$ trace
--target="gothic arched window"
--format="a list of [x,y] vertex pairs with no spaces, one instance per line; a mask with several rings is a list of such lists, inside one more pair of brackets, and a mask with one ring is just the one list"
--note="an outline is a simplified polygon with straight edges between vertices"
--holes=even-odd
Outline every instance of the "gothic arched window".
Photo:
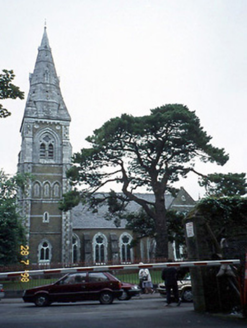
[[50,144],[48,146],[48,157],[49,159],[53,159],[54,155],[53,146],[54,145]]
[[40,146],[40,158],[45,158],[46,156],[46,148],[44,143],[41,143]]
[[97,233],[94,237],[93,242],[93,247],[94,253],[93,251],[94,257],[94,262],[100,264],[105,264],[107,261],[107,239],[105,235],[101,233]]
[[44,197],[46,197],[46,198],[50,197],[50,186],[48,182],[47,181],[44,185]]
[[76,263],[79,262],[80,258],[79,260],[80,243],[79,237],[75,234],[73,234],[72,239],[72,263]]
[[44,133],[46,134],[43,134],[40,140],[40,159],[54,159],[54,139],[52,135],[48,133]]
[[40,197],[40,189],[41,191],[40,184],[37,182],[35,182],[33,188],[33,196],[36,197]]
[[131,235],[127,233],[123,233],[120,237],[120,256],[121,262],[127,263],[132,262],[132,250],[130,246],[132,239],[133,239]]
[[51,247],[50,243],[46,240],[43,240],[39,245],[38,253],[39,261],[40,264],[46,264],[50,263],[51,257]]
[[53,197],[58,198],[60,197],[60,187],[59,183],[55,183],[53,187]]
[[147,241],[147,256],[149,261],[151,261],[155,259],[156,243],[155,239],[148,238]]

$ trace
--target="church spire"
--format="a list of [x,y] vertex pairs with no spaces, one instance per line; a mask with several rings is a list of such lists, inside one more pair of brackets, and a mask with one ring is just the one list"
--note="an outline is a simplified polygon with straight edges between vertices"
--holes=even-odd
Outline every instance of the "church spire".
[[39,49],[47,49],[47,48],[51,49],[49,45],[49,40],[48,40],[46,24],[45,22],[43,37],[42,38],[41,45]]
[[29,117],[41,119],[57,120],[70,121],[70,116],[68,112],[62,96],[59,83],[59,79],[57,75],[48,38],[46,25],[45,25],[40,47],[38,49],[38,53],[33,73],[30,76],[30,88],[25,109],[24,118]]

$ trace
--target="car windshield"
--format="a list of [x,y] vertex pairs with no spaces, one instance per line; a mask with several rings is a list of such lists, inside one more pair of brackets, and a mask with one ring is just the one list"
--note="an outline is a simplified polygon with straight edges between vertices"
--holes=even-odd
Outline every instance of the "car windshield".
[[191,280],[190,274],[188,272],[183,278],[182,280]]
[[111,273],[109,272],[108,271],[108,275],[110,275],[110,277],[114,280],[121,282],[121,280],[119,279]]

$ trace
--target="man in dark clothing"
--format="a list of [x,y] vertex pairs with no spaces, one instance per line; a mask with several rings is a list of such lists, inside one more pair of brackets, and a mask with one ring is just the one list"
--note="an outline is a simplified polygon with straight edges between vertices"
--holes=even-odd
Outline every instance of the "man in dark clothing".
[[162,270],[162,279],[164,280],[166,289],[167,303],[167,307],[172,302],[171,299],[171,290],[173,293],[173,295],[175,299],[175,302],[177,302],[177,306],[180,306],[181,301],[179,298],[178,288],[177,279],[177,272],[176,268],[172,267],[167,267]]

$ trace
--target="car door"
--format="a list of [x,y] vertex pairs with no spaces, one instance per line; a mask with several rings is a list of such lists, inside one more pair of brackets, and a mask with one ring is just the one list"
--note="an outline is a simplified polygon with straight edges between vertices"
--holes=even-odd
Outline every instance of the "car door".
[[49,292],[51,300],[54,302],[56,301],[59,302],[74,302],[78,301],[83,300],[83,296],[85,292],[85,283],[86,273],[78,273],[76,274],[70,274],[53,285]]
[[99,296],[102,290],[111,288],[110,287],[110,282],[107,276],[102,272],[90,272],[88,273],[87,282],[87,299],[90,300],[98,300],[99,298]]
[[72,283],[71,275],[67,275],[67,276],[60,280],[55,283],[49,290],[49,296],[51,301],[54,302],[69,302],[71,298],[71,281]]
[[76,301],[88,300],[87,299],[87,281],[86,283],[87,273],[85,272],[83,273],[77,273],[75,276],[74,294],[74,297]]

